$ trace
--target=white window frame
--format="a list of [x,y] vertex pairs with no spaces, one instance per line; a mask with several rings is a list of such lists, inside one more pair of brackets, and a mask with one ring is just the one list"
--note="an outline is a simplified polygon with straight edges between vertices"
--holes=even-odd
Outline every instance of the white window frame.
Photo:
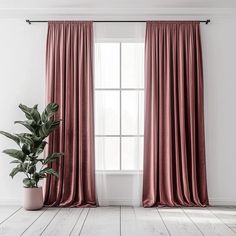
[[[109,135],[103,134],[105,135],[99,135],[95,134],[95,138],[98,137],[115,137],[119,138],[119,159],[120,161],[119,170],[96,170],[96,172],[105,172],[111,174],[129,174],[140,173],[140,174],[144,171],[139,169],[135,170],[126,170],[122,169],[122,138],[125,137],[135,137],[139,138],[140,137],[144,137],[144,134],[125,135],[122,134],[122,91],[143,91],[144,93],[144,88],[122,88],[122,43],[143,43],[143,42],[131,40],[115,39],[117,40],[99,40],[95,42],[95,44],[100,43],[119,43],[120,57],[119,66],[120,70],[119,81],[119,88],[96,88],[94,85],[94,95],[96,91],[119,91],[119,98],[120,108],[119,106],[120,114],[119,118],[120,124],[120,131],[118,135]],[[95,102],[94,105],[95,107]]]

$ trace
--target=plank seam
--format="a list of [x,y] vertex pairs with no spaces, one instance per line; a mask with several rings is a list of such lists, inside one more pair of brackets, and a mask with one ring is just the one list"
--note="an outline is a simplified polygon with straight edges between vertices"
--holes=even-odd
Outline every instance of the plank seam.
[[87,219],[88,215],[90,211],[90,207],[83,222],[79,233],[78,235],[80,236],[82,232],[85,222]]
[[5,222],[19,211],[22,207],[19,208],[11,214],[5,219],[1,222],[0,221],[0,225]]
[[69,234],[69,236],[70,236],[78,222],[81,216],[81,215],[85,208],[83,208],[80,212],[80,213],[73,227],[72,228],[72,229]]
[[171,236],[171,234],[169,230],[162,217],[158,209],[159,208],[155,208],[157,211],[166,229],[169,235]]
[[207,210],[211,213],[217,218],[227,227],[235,234],[235,231],[229,226],[222,221],[224,220],[220,220],[222,219],[216,215],[210,208],[207,208]]
[[19,235],[22,236],[34,223],[47,211],[47,207],[33,222],[22,232],[23,233]]
[[204,236],[204,234],[197,224],[193,221],[191,217],[187,214],[183,208],[180,209],[184,212],[183,213],[188,217],[186,218],[190,218],[189,219],[196,227],[203,236]]
[[46,229],[51,223],[56,216],[61,210],[63,208],[60,208],[56,213],[54,216],[45,227],[40,234],[40,236],[43,234]]

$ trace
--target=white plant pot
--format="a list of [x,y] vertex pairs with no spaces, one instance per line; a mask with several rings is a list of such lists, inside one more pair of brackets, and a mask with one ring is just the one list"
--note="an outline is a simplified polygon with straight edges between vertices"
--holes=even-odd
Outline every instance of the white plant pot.
[[23,191],[23,208],[26,210],[37,210],[42,208],[43,206],[43,196],[42,187],[37,187],[39,188],[24,188]]

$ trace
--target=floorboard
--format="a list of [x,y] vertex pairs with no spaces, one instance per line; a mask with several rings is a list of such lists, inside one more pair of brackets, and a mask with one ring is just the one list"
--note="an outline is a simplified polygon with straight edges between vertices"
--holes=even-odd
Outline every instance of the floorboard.
[[4,221],[15,213],[19,210],[20,210],[20,207],[18,206],[4,206],[0,207],[0,224],[4,222]]
[[37,236],[41,234],[47,227],[58,213],[59,212],[59,208],[52,208],[50,209],[46,209],[46,211],[32,224],[24,231],[22,235],[27,236]]
[[208,209],[217,217],[225,224],[232,228],[236,228],[236,208],[230,207],[209,207]]
[[33,223],[40,217],[40,215],[44,213],[45,209],[44,209],[37,211],[27,211],[21,208],[21,209],[14,214],[1,224],[0,225],[0,235],[13,236],[17,236],[22,234],[25,230],[27,228]]
[[158,210],[167,228],[171,235],[182,236],[184,235],[189,236],[198,236],[203,234],[201,232],[197,227],[186,215],[181,208],[158,208]]
[[42,233],[41,235],[46,236],[56,236],[61,235],[61,236],[65,235],[65,236],[70,234],[78,220],[83,209],[81,208],[62,208],[58,213],[53,219],[51,222],[45,229]]
[[81,231],[81,236],[120,236],[120,207],[99,207],[97,208],[91,208],[85,222]]
[[235,236],[235,232],[226,225],[210,211],[206,208],[184,208],[184,210],[191,220],[195,223],[205,236],[211,236],[215,235],[220,236]]
[[84,208],[74,227],[71,232],[70,236],[76,236],[80,235],[84,224],[87,217],[90,209],[88,208]]
[[78,208],[45,208],[38,211],[26,211],[20,207],[10,206],[0,206],[0,236],[41,236],[108,236],[169,236],[190,236],[194,235],[215,236],[231,236],[236,235],[236,208],[222,207],[196,208],[152,208],[130,207],[118,207]]
[[236,228],[234,227],[230,229],[232,229],[236,234]]
[[121,235],[128,236],[148,236],[169,235],[165,225],[162,220],[156,208],[146,209],[148,208],[132,207],[122,207],[121,210]]

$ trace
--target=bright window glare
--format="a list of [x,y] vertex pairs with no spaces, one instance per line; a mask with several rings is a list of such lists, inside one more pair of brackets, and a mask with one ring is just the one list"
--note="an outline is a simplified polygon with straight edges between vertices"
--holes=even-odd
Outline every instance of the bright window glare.
[[143,88],[144,86],[144,79],[143,81],[144,73],[144,44],[142,43],[122,43],[122,68],[121,72],[122,76],[122,88]]
[[118,171],[141,170],[143,163],[143,151],[144,97],[144,74],[143,70],[144,66],[144,43],[96,43],[95,46],[95,132],[96,170],[111,170]]
[[95,47],[95,63],[96,61],[95,68],[95,88],[119,88],[120,84],[120,44],[118,43],[97,43]]
[[122,91],[122,135],[134,135],[143,134],[143,91]]
[[142,169],[143,161],[143,157],[142,159],[143,153],[143,137],[122,137],[122,161],[122,170],[137,170]]
[[96,154],[95,152],[96,160],[96,169],[99,170],[120,170],[120,147],[119,149],[120,142],[118,137],[96,137],[96,148],[95,146]]
[[120,104],[119,91],[102,91],[98,90],[100,91],[95,91],[95,134],[98,135],[119,135],[120,131],[120,109],[119,111]]

